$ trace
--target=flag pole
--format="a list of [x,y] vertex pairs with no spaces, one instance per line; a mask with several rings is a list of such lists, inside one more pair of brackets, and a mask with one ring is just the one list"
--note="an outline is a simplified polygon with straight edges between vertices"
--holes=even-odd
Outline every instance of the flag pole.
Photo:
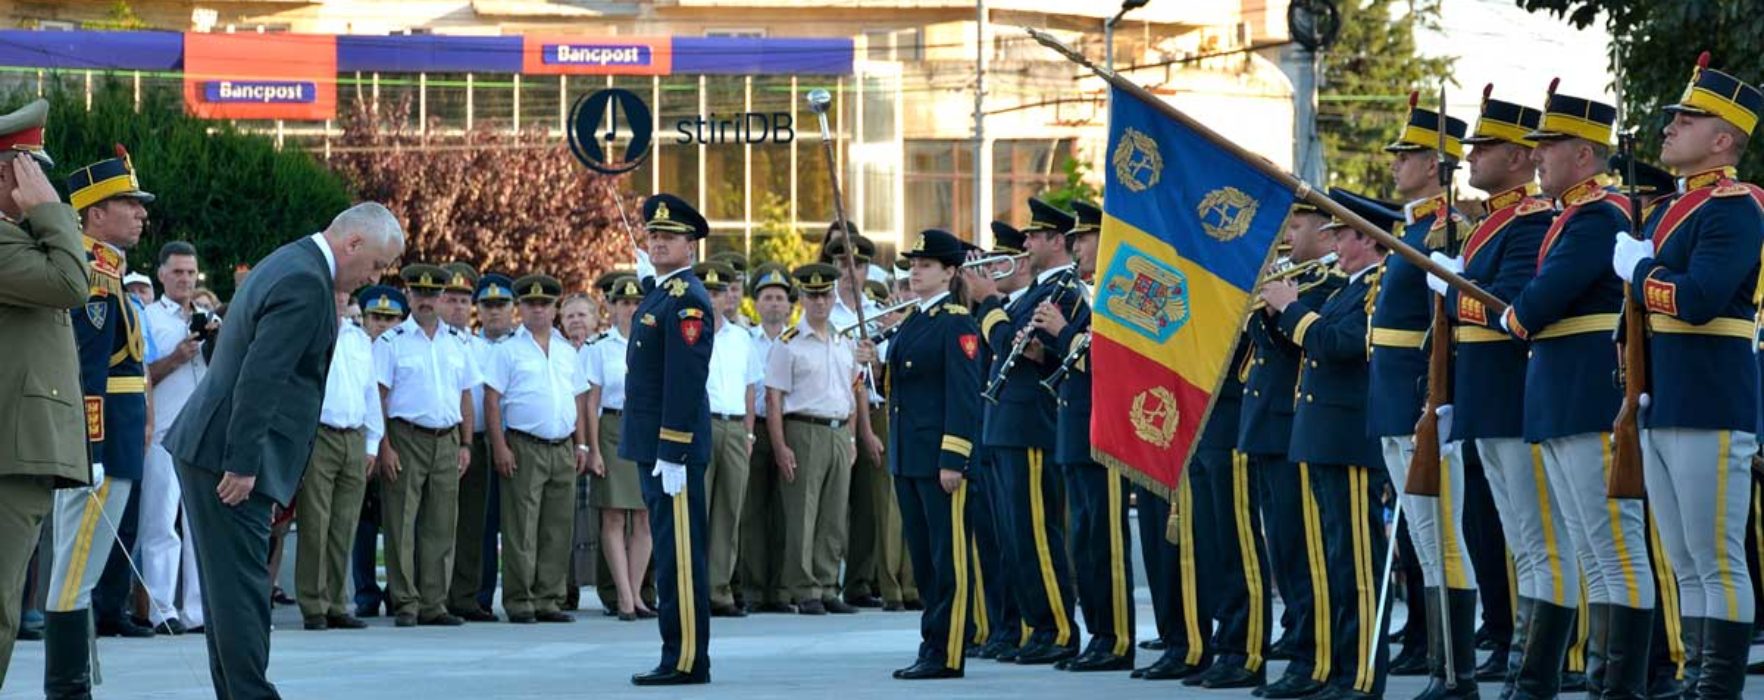
[[1479,301],[1496,316],[1505,312],[1507,304],[1463,277],[1435,263],[1425,252],[1415,249],[1314,188],[1308,183],[1274,166],[1264,158],[1223,137],[1128,79],[1109,69],[1097,65],[1048,33],[1030,27],[1027,32],[1038,42],[1059,53],[1068,60],[1087,68],[1114,87],[1136,97],[1169,118],[1180,123],[1248,165],[1293,191],[1297,198],[1314,206],[1381,244],[1387,249],[1427,272],[1442,279],[1465,296]]

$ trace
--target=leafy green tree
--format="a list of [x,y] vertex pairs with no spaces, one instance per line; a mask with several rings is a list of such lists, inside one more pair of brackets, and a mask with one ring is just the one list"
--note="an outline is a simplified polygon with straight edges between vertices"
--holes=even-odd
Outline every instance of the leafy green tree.
[[814,260],[819,252],[818,235],[813,243],[799,230],[790,225],[788,201],[776,193],[764,192],[757,208],[759,214],[750,262],[750,268],[766,263],[777,263],[791,269]]
[[[1380,197],[1390,197],[1393,183],[1388,171],[1389,156],[1380,150],[1399,134],[1406,120],[1409,91],[1419,89],[1425,95],[1436,94],[1441,80],[1450,73],[1451,59],[1442,57],[1426,58],[1417,55],[1416,31],[1437,26],[1440,0],[1336,0],[1342,23],[1336,43],[1321,53],[1319,114],[1317,128],[1324,150],[1330,185]],[[1428,106],[1436,100],[1424,97],[1421,105]]]
[[1102,198],[1101,193],[1089,180],[1091,169],[1088,163],[1072,157],[1067,157],[1060,165],[1065,181],[1061,186],[1049,190],[1041,196],[1048,202],[1063,209],[1070,210],[1072,202],[1081,201],[1100,202]]
[[[252,264],[285,242],[320,230],[351,201],[342,181],[306,152],[276,149],[271,138],[239,132],[229,123],[196,119],[184,114],[177,89],[144,89],[140,110],[135,109],[132,85],[107,79],[96,84],[89,111],[82,91],[52,89],[45,95],[51,105],[45,145],[58,164],[49,174],[65,194],[66,179],[73,171],[114,155],[117,143],[127,148],[143,187],[158,197],[148,208],[150,220],[141,240],[129,254],[130,268],[150,274],[158,247],[169,240],[186,240],[197,246],[208,286],[226,300],[235,284],[231,271],[236,264]],[[8,96],[0,111],[10,111],[35,98],[34,90]]]
[[[1640,0],[1516,0],[1527,11],[1550,14],[1582,29],[1602,20],[1613,40],[1608,62],[1614,74],[1622,75],[1622,111],[1639,131],[1638,151],[1643,159],[1657,160],[1663,128],[1669,117],[1659,108],[1675,102],[1682,94],[1700,52],[1712,52],[1711,66],[1755,85],[1764,80],[1764,53],[1759,50],[1759,38],[1764,36],[1764,13],[1756,0],[1672,0],[1668,2]],[[1750,147],[1740,165],[1741,178],[1756,182],[1764,175],[1764,149]]]
[[124,0],[114,0],[106,10],[104,19],[100,20],[83,22],[81,28],[89,30],[134,30],[151,29],[150,25],[138,16],[130,4]]

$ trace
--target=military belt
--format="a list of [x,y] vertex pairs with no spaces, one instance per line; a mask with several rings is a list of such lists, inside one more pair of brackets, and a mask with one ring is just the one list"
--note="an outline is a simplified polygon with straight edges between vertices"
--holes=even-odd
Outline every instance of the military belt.
[[107,393],[114,394],[123,394],[144,393],[147,389],[147,382],[144,376],[112,376],[107,379]]
[[603,415],[618,416],[622,415],[623,411],[621,408],[616,408],[602,407],[601,411]]
[[740,415],[717,413],[713,412],[710,417],[714,420],[723,421],[744,421],[745,417]]
[[1750,341],[1754,339],[1755,327],[1753,320],[1736,318],[1716,318],[1705,324],[1691,324],[1675,318],[1659,314],[1649,314],[1648,319],[1649,330],[1658,333],[1705,335],[1737,338]]
[[1423,347],[1425,340],[1425,332],[1418,330],[1408,330],[1373,327],[1370,332],[1370,341],[1372,346],[1417,349]]
[[456,433],[457,425],[439,429],[423,426],[402,418],[395,418],[394,421],[421,433],[437,437],[444,437]]
[[785,419],[789,421],[793,421],[809,423],[837,429],[845,426],[850,422],[850,418],[825,418],[803,414],[786,414]]
[[1601,313],[1565,318],[1549,325],[1532,336],[1532,340],[1542,340],[1596,332],[1610,333],[1616,330],[1619,315],[1615,313]]
[[1454,339],[1461,343],[1483,343],[1502,342],[1514,340],[1514,338],[1502,332],[1480,326],[1461,325],[1454,327]]
[[568,443],[572,436],[556,439],[548,439],[523,431],[511,429],[508,432],[512,435],[533,442],[555,447],[564,445]]
[[323,430],[335,433],[355,433],[363,430],[363,427],[354,427],[348,428],[338,427],[320,422],[319,427]]

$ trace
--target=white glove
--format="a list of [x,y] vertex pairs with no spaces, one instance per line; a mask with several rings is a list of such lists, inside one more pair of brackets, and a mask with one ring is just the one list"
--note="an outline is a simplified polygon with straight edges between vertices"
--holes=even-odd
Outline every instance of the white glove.
[[651,475],[660,477],[664,493],[670,496],[678,495],[685,488],[687,472],[685,465],[666,461],[658,460]]
[[1437,418],[1438,437],[1442,454],[1450,443],[1451,430],[1453,423],[1453,416],[1454,410],[1452,404],[1445,404],[1438,407],[1435,411]]
[[1638,398],[1638,403],[1641,408],[1646,409],[1651,405],[1651,394],[1644,392]]
[[1614,272],[1626,283],[1631,282],[1636,267],[1640,261],[1653,257],[1655,252],[1652,240],[1635,239],[1626,232],[1617,232],[1612,261]]
[[94,462],[92,465],[92,480],[89,488],[96,490],[101,487],[106,477],[104,465],[100,462]]
[[636,275],[640,281],[646,279],[657,277],[657,272],[647,252],[640,248],[635,248],[636,270]]
[[[1461,257],[1450,257],[1437,251],[1430,254],[1430,259],[1443,268],[1455,274],[1461,274],[1464,268]],[[1445,295],[1449,287],[1444,279],[1429,272],[1427,276],[1427,285],[1434,292],[1441,295]]]

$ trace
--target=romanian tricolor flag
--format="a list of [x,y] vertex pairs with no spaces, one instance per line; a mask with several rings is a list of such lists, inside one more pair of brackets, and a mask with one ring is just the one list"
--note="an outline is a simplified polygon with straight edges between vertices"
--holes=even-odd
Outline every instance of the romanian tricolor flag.
[[1092,446],[1094,458],[1145,485],[1160,485],[1173,491],[1202,430],[1229,363],[1261,271],[1281,231],[1296,194],[1202,133],[1167,115],[1168,106],[1149,104],[1130,92],[1113,89],[1104,208],[1093,313],[1091,357],[1093,376]]

